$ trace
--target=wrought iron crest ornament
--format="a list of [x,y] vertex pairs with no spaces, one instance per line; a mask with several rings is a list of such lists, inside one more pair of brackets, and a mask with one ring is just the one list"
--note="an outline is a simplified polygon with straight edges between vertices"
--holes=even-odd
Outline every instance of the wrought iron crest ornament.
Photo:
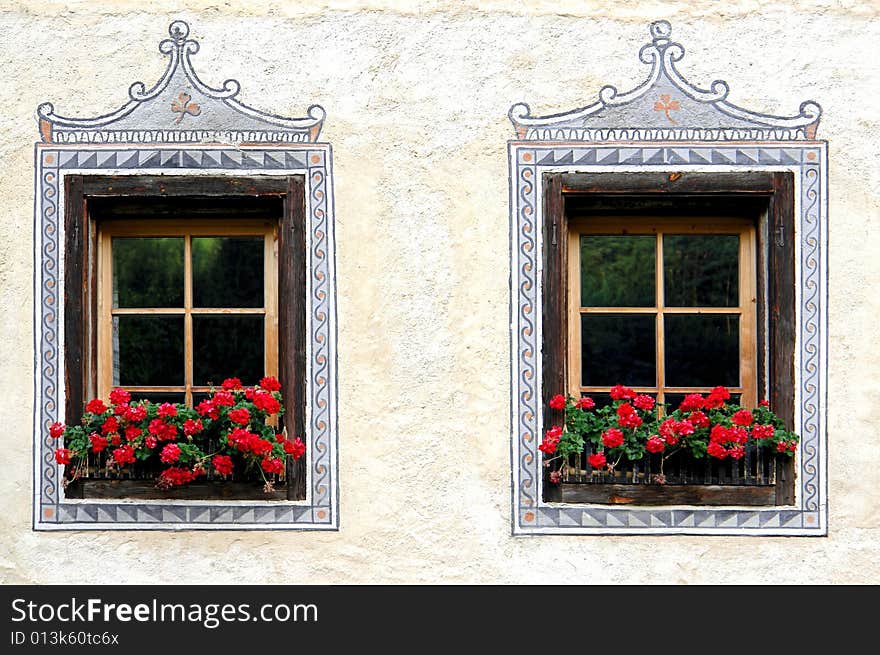
[[674,64],[683,58],[685,51],[682,45],[671,40],[671,24],[665,20],[650,24],[651,42],[641,48],[639,55],[640,61],[653,67],[646,81],[630,91],[621,93],[613,86],[607,85],[600,90],[598,102],[569,112],[545,116],[532,116],[528,104],[519,103],[512,106],[508,114],[521,140],[550,141],[803,141],[814,139],[822,111],[816,102],[808,101],[801,104],[797,115],[784,117],[752,112],[726,101],[730,90],[727,83],[721,80],[713,81],[707,90],[692,84],[679,73]]
[[306,118],[286,118],[254,109],[237,101],[241,83],[233,79],[226,80],[220,88],[213,88],[202,82],[194,71],[190,58],[199,51],[199,42],[189,38],[189,25],[179,19],[169,25],[169,37],[159,43],[159,51],[170,58],[167,69],[159,81],[148,90],[143,82],[134,82],[129,89],[129,101],[116,111],[93,118],[81,119],[64,117],[56,114],[51,103],[42,103],[37,110],[42,138],[45,143],[206,143],[236,144],[245,143],[299,143],[316,142],[327,114],[319,105],[309,106]]

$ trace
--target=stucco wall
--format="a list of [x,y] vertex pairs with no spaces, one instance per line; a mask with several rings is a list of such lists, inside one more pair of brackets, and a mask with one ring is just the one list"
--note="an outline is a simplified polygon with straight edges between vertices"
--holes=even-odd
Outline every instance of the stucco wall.
[[[880,6],[866,2],[656,2],[540,1],[509,8],[502,2],[297,2],[106,2],[7,2],[2,5],[0,129],[0,363],[0,499],[0,582],[631,582],[880,582],[880,401],[880,298],[874,290],[880,281],[880,169],[876,162],[880,122],[880,75],[872,53],[880,36]],[[506,141],[514,135],[505,112],[516,101],[527,101],[537,114],[566,110],[592,102],[603,83],[631,88],[648,73],[636,56],[651,20],[670,19],[674,36],[689,52],[679,68],[697,83],[726,78],[733,103],[767,113],[794,114],[802,100],[814,99],[824,107],[819,137],[830,140],[829,536],[825,538],[697,537],[511,537],[510,532],[508,205]],[[154,49],[172,18],[185,18],[203,47],[194,60],[205,81],[242,80],[242,101],[285,115],[299,115],[315,101],[329,112],[322,138],[334,145],[339,325],[341,530],[334,533],[197,532],[36,532],[31,531],[33,142],[38,138],[34,108],[49,99],[63,115],[92,115],[120,106],[132,80],[157,80],[166,62]],[[319,54],[303,60],[296,50],[306,43]]]

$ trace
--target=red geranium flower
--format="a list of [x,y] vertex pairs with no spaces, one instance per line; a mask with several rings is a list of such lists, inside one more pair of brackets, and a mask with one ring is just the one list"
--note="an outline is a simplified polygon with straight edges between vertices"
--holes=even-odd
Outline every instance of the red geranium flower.
[[156,437],[152,435],[146,435],[144,442],[145,446],[150,449],[154,449],[158,445],[158,441]]
[[665,447],[665,441],[658,436],[654,435],[647,440],[646,444],[646,448],[649,452],[654,453],[658,453],[663,451]]
[[566,398],[560,394],[556,394],[550,399],[549,404],[549,408],[556,410],[561,410],[565,408],[566,404]]
[[101,427],[101,433],[106,434],[118,431],[119,427],[119,423],[117,417],[111,415],[104,421]]
[[633,401],[633,405],[637,408],[644,411],[649,411],[653,409],[655,405],[655,401],[653,397],[643,394],[639,394]]
[[183,425],[183,430],[185,435],[191,436],[197,434],[203,430],[203,425],[201,420],[197,419],[195,420],[191,419],[187,419]]
[[298,437],[291,441],[287,439],[284,443],[284,449],[286,453],[292,456],[294,460],[297,460],[305,454],[306,446],[302,440]]
[[559,483],[561,479],[561,475],[560,471],[557,470],[555,471],[550,472],[549,477],[550,482],[555,484]]
[[102,400],[96,398],[89,401],[86,406],[86,412],[94,414],[102,414],[107,411],[107,407]]
[[196,478],[196,473],[188,469],[180,467],[172,467],[163,471],[158,478],[156,486],[163,489],[168,489],[176,486],[180,486],[188,483],[192,481]]
[[124,434],[125,438],[129,441],[133,441],[141,436],[141,430],[138,426],[128,425],[124,430]]
[[617,407],[618,423],[621,427],[632,428],[638,428],[643,422],[632,405],[625,403]]
[[236,377],[225,379],[221,385],[224,390],[236,390],[242,388],[242,383],[240,379]]
[[689,415],[687,420],[696,428],[708,428],[710,424],[708,416],[703,412],[699,410],[695,410]]
[[130,402],[131,396],[129,392],[123,389],[119,388],[114,388],[109,395],[109,399],[111,403],[115,405],[126,404]]
[[725,401],[730,399],[730,395],[729,391],[726,387],[722,386],[717,386],[712,389],[711,394],[716,395],[720,397]]
[[681,411],[690,412],[702,409],[705,404],[705,400],[703,396],[699,393],[686,395],[680,406]]
[[704,408],[709,409],[717,409],[723,407],[725,403],[723,398],[719,395],[712,393],[705,399]]
[[279,381],[273,376],[268,376],[263,378],[259,381],[259,385],[261,388],[271,392],[274,391],[281,391],[281,385]]
[[168,418],[177,416],[177,408],[173,404],[165,402],[158,406],[157,415],[162,418]]
[[93,452],[98,453],[103,451],[109,444],[108,439],[101,435],[95,432],[94,432],[89,435],[90,445]]
[[755,424],[752,430],[753,437],[756,439],[770,439],[774,436],[775,430],[773,425],[767,424]]
[[610,428],[602,434],[602,441],[603,445],[609,448],[615,448],[621,446],[624,441],[624,436],[622,431],[616,428]]
[[707,448],[707,452],[709,455],[718,459],[723,459],[728,456],[728,451],[722,446],[718,442],[710,442]]
[[228,412],[228,416],[230,421],[243,425],[247,425],[250,420],[250,416],[249,411],[245,408],[236,408]]
[[280,403],[271,393],[262,391],[256,391],[252,400],[257,408],[271,415],[277,413],[281,407]]
[[634,399],[636,395],[632,389],[619,384],[611,388],[610,391],[611,398],[614,400],[629,399]]
[[216,406],[231,406],[235,404],[234,395],[228,391],[217,391],[211,399]]
[[591,467],[595,469],[600,469],[604,467],[607,462],[606,457],[603,452],[593,454],[588,457],[588,462]]
[[124,419],[132,423],[144,420],[147,416],[147,410],[141,405],[135,405],[127,408],[123,415]]
[[261,466],[264,471],[271,474],[280,474],[284,472],[284,466],[282,460],[278,458],[264,458],[261,462]]
[[730,440],[729,429],[722,425],[718,424],[713,426],[710,432],[709,438],[710,442],[721,444]]
[[65,424],[58,422],[56,422],[49,426],[49,433],[51,438],[56,439],[62,436],[66,428]]
[[157,418],[150,421],[148,428],[149,433],[155,436],[161,441],[165,441],[174,440],[177,436],[177,428],[175,425],[166,423],[161,419]]
[[135,461],[135,456],[133,447],[129,445],[124,445],[117,448],[112,452],[112,458],[114,463],[123,466],[134,463]]
[[767,399],[763,399],[759,401],[758,405],[761,407],[769,408],[770,407],[770,403]]
[[219,412],[214,402],[210,400],[203,400],[197,405],[196,410],[201,416],[207,416],[215,420],[219,418]]
[[212,460],[212,464],[215,471],[220,475],[225,476],[229,475],[233,472],[234,466],[232,459],[226,455],[215,455]]
[[580,398],[575,404],[577,408],[584,410],[590,410],[595,408],[595,404],[594,400],[590,397],[585,397]]
[[66,448],[59,448],[55,450],[54,456],[57,463],[62,465],[66,465],[70,464],[71,460],[71,451]]
[[737,460],[742,458],[745,454],[745,449],[741,446],[737,446],[729,449],[728,453],[731,458]]
[[742,409],[734,413],[731,419],[734,424],[745,427],[749,426],[753,421],[753,417],[750,411],[746,409]]
[[163,463],[174,463],[180,458],[181,451],[178,445],[174,443],[169,443],[164,446],[160,454],[160,461]]

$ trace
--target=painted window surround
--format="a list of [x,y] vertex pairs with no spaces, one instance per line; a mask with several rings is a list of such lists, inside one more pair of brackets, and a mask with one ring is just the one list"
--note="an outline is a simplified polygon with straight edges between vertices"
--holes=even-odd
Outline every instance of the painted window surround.
[[[104,529],[241,529],[338,530],[336,343],[334,214],[331,145],[317,141],[326,113],[317,105],[310,107],[306,118],[290,119],[252,109],[236,100],[240,83],[229,79],[218,89],[207,86],[196,76],[189,58],[200,49],[185,22],[174,21],[158,49],[170,59],[165,75],[150,89],[138,81],[129,88],[129,101],[117,111],[87,120],[59,117],[48,102],[37,108],[42,139],[36,146],[34,319],[35,331],[34,530]],[[48,435],[48,425],[62,419],[65,406],[64,354],[64,193],[66,175],[269,176],[302,176],[306,182],[306,435],[307,487],[304,501],[78,500],[65,498],[61,482],[62,468],[53,461],[54,442]]]
[[[827,143],[815,138],[822,109],[814,102],[804,102],[797,116],[779,117],[751,112],[727,102],[728,85],[715,80],[708,91],[691,85],[674,67],[684,54],[683,46],[670,40],[671,26],[664,20],[650,25],[652,41],[640,49],[640,60],[653,68],[646,82],[624,94],[609,85],[601,89],[597,103],[569,112],[540,117],[531,115],[528,105],[515,104],[508,113],[518,136],[508,144],[511,246],[511,392],[512,532],[516,535],[567,534],[669,534],[825,536],[827,532],[826,411],[827,398]],[[542,459],[537,448],[543,434],[542,341],[542,244],[544,173],[568,173],[588,176],[592,173],[678,173],[689,172],[717,173],[789,171],[794,177],[795,238],[795,429],[802,437],[795,461],[797,479],[793,505],[765,507],[689,506],[637,507],[546,502],[542,496]]]

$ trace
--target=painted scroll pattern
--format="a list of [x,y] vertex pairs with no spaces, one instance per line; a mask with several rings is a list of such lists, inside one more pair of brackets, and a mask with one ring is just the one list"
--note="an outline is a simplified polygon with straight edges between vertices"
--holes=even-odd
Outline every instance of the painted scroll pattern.
[[314,459],[312,467],[313,481],[313,505],[324,506],[329,504],[330,489],[329,484],[329,443],[326,438],[330,420],[330,402],[328,384],[330,377],[329,324],[329,286],[327,204],[326,172],[323,167],[309,168],[309,204],[311,208],[311,247],[312,361],[311,365],[312,395],[312,433]]
[[[514,420],[522,445],[518,463],[520,492],[520,508],[533,508],[538,502],[540,471],[536,471],[536,464],[539,459],[536,448],[539,437],[537,433],[539,395],[538,386],[537,356],[538,352],[537,341],[537,258],[538,254],[535,223],[536,209],[536,167],[532,165],[520,165],[517,169],[517,180],[518,233],[517,254],[519,265],[519,278],[517,295],[518,367],[519,373],[518,396]],[[528,157],[534,161],[534,153],[529,153]]]
[[820,344],[820,305],[822,301],[820,294],[820,246],[821,240],[819,214],[820,203],[819,192],[819,166],[812,165],[802,168],[801,257],[802,295],[801,368],[803,373],[801,390],[803,475],[802,486],[805,510],[817,510],[818,506],[819,398],[821,392],[819,370]]

